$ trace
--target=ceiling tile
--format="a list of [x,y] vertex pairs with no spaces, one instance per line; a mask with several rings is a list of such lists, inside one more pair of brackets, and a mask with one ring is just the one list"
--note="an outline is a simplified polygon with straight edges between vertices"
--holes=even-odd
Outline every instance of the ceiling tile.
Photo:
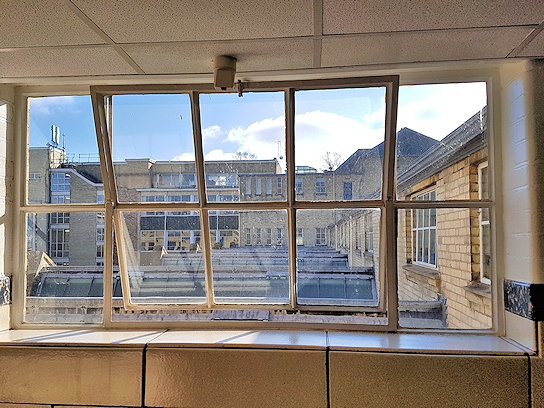
[[474,0],[470,1],[462,0],[445,0],[441,1],[431,0],[388,0],[384,1],[334,0],[323,0],[323,20],[324,34],[360,33],[405,31],[435,29],[460,28],[538,24],[544,20],[544,0],[532,0],[528,1],[512,0]]
[[448,30],[417,33],[401,33],[373,34],[357,36],[349,36],[323,39],[322,52],[322,67],[401,63],[434,61],[467,60],[497,58],[503,58],[518,45],[531,30],[524,28],[500,28],[492,29]]
[[542,32],[534,38],[518,55],[520,57],[544,57],[544,32]]
[[213,73],[212,59],[218,55],[229,55],[237,58],[237,71],[241,72],[289,69],[311,68],[313,63],[313,41],[309,39],[298,39],[294,40],[261,40],[237,42],[216,42],[145,45],[143,44],[126,46],[122,47],[147,74],[206,73]]
[[115,50],[109,47],[92,47],[86,48],[73,47],[61,49],[46,49],[42,48],[0,52],[0,71],[3,77],[30,77],[53,76],[74,76],[126,74],[135,74],[135,72]]
[[191,0],[170,2],[119,0],[114,2],[109,0],[73,0],[76,5],[117,43],[154,42],[163,42],[197,40],[246,39],[297,36],[307,36],[313,34],[313,0],[272,0],[250,1],[246,0],[214,1]]
[[85,44],[104,44],[103,39],[91,29],[68,8],[64,3],[57,0],[2,0],[0,11],[0,25],[2,29],[0,37],[0,48],[7,48],[41,46],[51,46]]

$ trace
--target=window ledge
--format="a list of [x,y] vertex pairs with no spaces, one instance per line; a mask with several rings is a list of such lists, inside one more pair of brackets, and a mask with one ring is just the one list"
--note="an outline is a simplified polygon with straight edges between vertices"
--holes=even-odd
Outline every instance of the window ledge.
[[421,354],[440,354],[517,355],[533,352],[511,340],[493,335],[470,334],[404,333],[342,332],[279,330],[167,330],[144,331],[82,330],[5,330],[0,333],[0,347],[27,346],[83,347],[150,348],[247,348],[268,349],[272,348],[287,349],[341,350],[346,351],[404,353]]
[[464,287],[465,290],[474,294],[482,297],[491,298],[491,286],[487,284],[479,282],[477,282]]
[[440,272],[436,269],[434,269],[426,267],[420,265],[410,264],[405,264],[402,268],[406,271],[416,273],[432,279],[440,279]]

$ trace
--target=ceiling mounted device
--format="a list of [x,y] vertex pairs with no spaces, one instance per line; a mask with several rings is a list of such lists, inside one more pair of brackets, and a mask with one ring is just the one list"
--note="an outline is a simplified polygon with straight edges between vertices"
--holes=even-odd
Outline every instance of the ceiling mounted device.
[[218,56],[213,59],[214,79],[214,85],[215,89],[227,90],[227,88],[234,88],[234,82],[236,71],[236,58],[228,56]]

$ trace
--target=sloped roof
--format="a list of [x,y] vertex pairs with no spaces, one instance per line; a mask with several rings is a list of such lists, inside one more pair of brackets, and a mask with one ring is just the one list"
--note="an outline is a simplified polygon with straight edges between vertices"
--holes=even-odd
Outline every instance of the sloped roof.
[[[406,158],[413,157],[419,157],[432,147],[438,143],[438,141],[408,128],[403,128],[397,132],[397,157],[402,157]],[[371,149],[359,149],[353,153],[350,157],[334,171],[339,174],[354,174],[361,173],[363,168],[362,163],[365,159],[372,158],[383,158],[384,152],[384,141]]]

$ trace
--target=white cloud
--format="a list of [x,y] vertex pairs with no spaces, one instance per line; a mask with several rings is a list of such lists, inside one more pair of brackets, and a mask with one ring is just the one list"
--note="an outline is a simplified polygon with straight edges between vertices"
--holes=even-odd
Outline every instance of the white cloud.
[[[297,147],[296,154],[296,165],[307,165],[318,168],[321,166],[321,158],[327,151],[338,152],[345,160],[356,150],[360,148],[370,148],[382,142],[384,133],[383,129],[372,129],[364,123],[332,113],[317,111],[296,115],[295,142]],[[281,141],[281,156],[285,156],[285,120],[282,116],[275,119],[267,119],[251,124],[247,128],[239,127],[231,130],[226,140],[240,144],[238,150],[256,154],[258,159],[271,159],[278,156],[278,141]]]
[[58,96],[56,97],[42,97],[30,98],[31,112],[34,114],[49,115],[53,113],[63,112],[67,112],[73,109],[75,104],[75,100],[73,96]]
[[[234,153],[225,152],[221,149],[214,149],[204,155],[204,159],[209,161],[228,160],[233,160]],[[194,161],[195,157],[194,153],[183,153],[178,155],[171,159],[173,161]]]
[[222,134],[221,127],[217,125],[212,125],[202,130],[202,136],[203,144],[212,139],[216,139],[217,138]]
[[[421,86],[421,91],[429,96],[419,99],[413,96],[411,101],[399,106],[397,129],[407,127],[430,137],[440,140],[446,136],[486,105],[485,83],[466,83],[464,84],[452,84],[430,85]],[[415,86],[411,89],[406,89],[407,93],[416,91]],[[401,87],[401,97],[403,91]]]
[[178,155],[173,158],[172,157],[172,161],[193,161],[195,160],[195,156],[194,153],[183,153],[179,155]]

